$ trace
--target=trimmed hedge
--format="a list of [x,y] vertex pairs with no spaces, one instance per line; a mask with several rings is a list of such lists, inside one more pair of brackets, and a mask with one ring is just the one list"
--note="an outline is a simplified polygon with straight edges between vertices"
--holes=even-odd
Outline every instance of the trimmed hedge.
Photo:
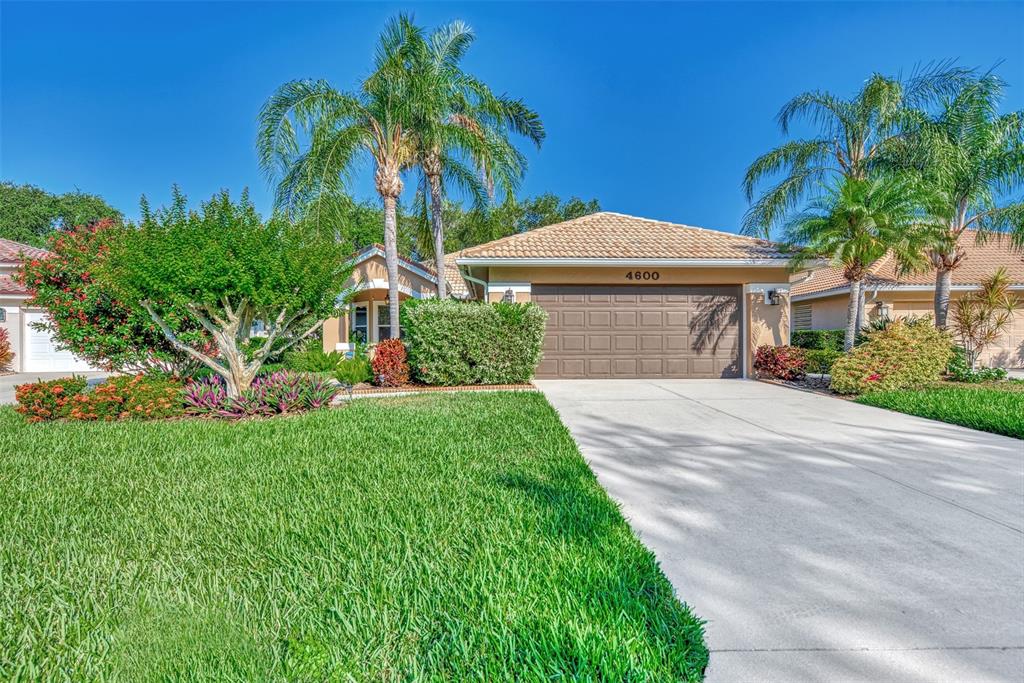
[[854,394],[915,388],[939,381],[954,353],[950,335],[936,329],[929,315],[916,321],[895,320],[884,329],[867,333],[865,342],[834,362],[831,374],[831,388],[838,393]]
[[791,332],[791,345],[810,350],[815,350],[843,352],[845,336],[845,330],[839,329],[824,329],[820,330],[796,330]]
[[820,349],[816,350],[806,350],[805,355],[806,365],[805,369],[807,373],[820,374],[830,374],[833,365],[838,359],[844,355],[841,351],[837,351],[829,349]]
[[429,385],[515,384],[529,382],[540,359],[547,313],[534,303],[492,303],[429,299],[410,299],[403,303],[401,310],[401,324],[404,332],[410,366],[417,380]]

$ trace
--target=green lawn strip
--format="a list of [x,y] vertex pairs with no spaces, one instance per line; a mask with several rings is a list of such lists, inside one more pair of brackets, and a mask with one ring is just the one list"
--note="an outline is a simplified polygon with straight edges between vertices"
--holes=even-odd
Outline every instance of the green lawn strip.
[[700,621],[674,597],[671,586],[595,479],[554,411],[538,393],[494,393],[363,400],[341,409],[262,421],[26,425],[9,407],[0,413],[0,679],[461,680],[700,680],[707,658]]
[[857,398],[857,402],[942,421],[988,432],[1024,439],[1024,386],[1017,383],[1009,383],[998,385],[958,385],[951,382],[922,389],[871,393]]

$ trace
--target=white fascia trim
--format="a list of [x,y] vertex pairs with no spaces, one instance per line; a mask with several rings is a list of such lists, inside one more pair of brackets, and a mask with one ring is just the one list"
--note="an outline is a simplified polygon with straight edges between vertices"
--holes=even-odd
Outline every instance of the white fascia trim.
[[530,293],[532,290],[532,285],[528,282],[488,282],[488,291],[500,290],[504,291],[510,289],[516,293]]
[[742,378],[749,378],[748,357],[750,351],[750,327],[748,313],[747,296],[740,296],[741,318],[741,344],[742,366]]
[[[399,257],[398,262],[399,267],[421,276],[430,281],[436,283],[437,279],[434,274],[424,269],[410,263]],[[383,250],[377,247],[373,247],[365,251],[357,258],[352,261],[352,265],[355,266],[366,261],[375,256],[379,256],[386,259],[386,256]]]
[[788,292],[791,286],[789,282],[780,282],[776,283],[748,283],[743,285],[743,293],[765,293],[770,290],[774,290]]
[[[874,287],[870,286],[864,287],[865,291],[877,293],[882,292],[934,292],[934,285],[879,285]],[[849,285],[823,291],[805,294],[793,295],[792,301],[796,302],[834,296],[849,293]],[[979,289],[980,285],[952,285],[950,291],[974,291]],[[1012,285],[1007,288],[1011,291],[1024,291],[1024,285]]]
[[[387,280],[381,279],[374,279],[372,280],[365,280],[358,283],[354,288],[355,291],[361,291],[369,289],[389,289],[389,284]],[[417,291],[399,284],[398,287],[399,292],[406,294],[414,298],[424,298],[424,295]],[[427,293],[426,297],[429,298],[431,295]]]
[[473,258],[456,258],[456,265],[502,266],[500,265],[531,266],[624,266],[635,267],[639,266],[686,267],[749,267],[753,266],[770,267],[787,267],[789,263],[788,259],[646,259],[588,258]]

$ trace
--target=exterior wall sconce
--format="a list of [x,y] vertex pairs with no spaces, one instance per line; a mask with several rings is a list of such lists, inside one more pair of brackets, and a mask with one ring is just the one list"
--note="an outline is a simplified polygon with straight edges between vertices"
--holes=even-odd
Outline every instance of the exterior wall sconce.
[[515,294],[513,289],[509,288],[503,293],[502,301],[506,303],[515,303]]
[[770,290],[766,292],[765,300],[767,304],[774,306],[781,304],[781,293],[777,290]]

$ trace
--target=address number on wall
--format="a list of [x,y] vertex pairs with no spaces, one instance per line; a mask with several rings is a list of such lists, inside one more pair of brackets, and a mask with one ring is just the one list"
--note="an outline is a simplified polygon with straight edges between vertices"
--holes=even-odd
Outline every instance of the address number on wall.
[[649,280],[657,281],[660,277],[660,273],[657,271],[628,271],[624,277],[628,280]]

